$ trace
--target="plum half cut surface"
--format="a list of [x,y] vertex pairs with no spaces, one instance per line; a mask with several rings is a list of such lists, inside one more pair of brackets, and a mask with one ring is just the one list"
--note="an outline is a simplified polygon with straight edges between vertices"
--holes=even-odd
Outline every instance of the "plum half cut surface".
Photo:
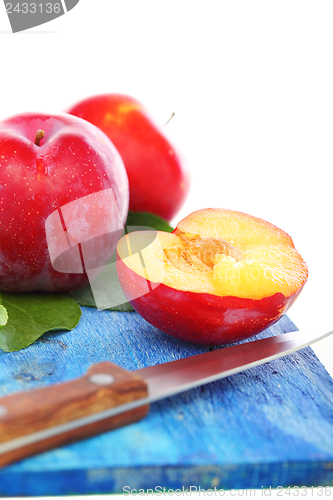
[[117,265],[119,279],[125,294],[134,309],[150,323],[169,334],[187,341],[208,344],[222,344],[235,342],[257,334],[277,321],[292,305],[305,284],[308,275],[307,266],[286,232],[263,220],[244,213],[222,209],[205,209],[194,212],[180,222],[173,233],[150,231],[134,232],[124,236],[117,244]]

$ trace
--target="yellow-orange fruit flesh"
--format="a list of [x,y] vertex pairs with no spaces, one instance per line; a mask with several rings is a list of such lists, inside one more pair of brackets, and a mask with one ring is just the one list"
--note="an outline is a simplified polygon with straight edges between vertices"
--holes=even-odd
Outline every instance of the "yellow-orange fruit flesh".
[[[282,230],[263,220],[243,213],[220,209],[207,209],[195,212],[179,223],[173,234],[148,232],[135,233],[127,236],[126,252],[120,250],[120,254],[131,256],[126,259],[126,263],[133,271],[155,283],[162,283],[178,290],[206,293],[222,296],[233,296],[241,298],[259,299],[280,293],[288,297],[302,288],[307,278],[307,267],[301,256],[294,247],[292,239]],[[140,249],[144,262],[144,269],[138,253],[135,249]],[[118,253],[122,246],[121,242],[118,246]]]

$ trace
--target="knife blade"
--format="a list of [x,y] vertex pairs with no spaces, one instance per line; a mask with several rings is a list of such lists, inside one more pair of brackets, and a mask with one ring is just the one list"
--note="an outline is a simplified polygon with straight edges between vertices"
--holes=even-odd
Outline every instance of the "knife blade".
[[333,330],[322,334],[312,332],[296,331],[219,349],[158,365],[152,366],[129,372],[109,362],[103,362],[93,365],[84,376],[78,379],[35,390],[14,394],[0,398],[0,466],[4,466],[26,457],[135,422],[147,415],[151,403],[240,372],[292,353],[310,345],[332,334]]

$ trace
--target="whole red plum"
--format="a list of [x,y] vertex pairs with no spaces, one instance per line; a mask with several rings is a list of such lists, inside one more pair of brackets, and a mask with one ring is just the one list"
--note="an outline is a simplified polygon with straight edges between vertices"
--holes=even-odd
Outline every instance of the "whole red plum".
[[65,292],[81,287],[88,282],[87,271],[105,264],[114,251],[116,244],[115,232],[121,228],[127,217],[129,198],[128,178],[120,155],[108,137],[96,127],[84,120],[67,114],[51,115],[32,113],[25,113],[0,122],[0,289],[13,292],[21,292],[37,290],[53,292]]
[[190,179],[188,168],[183,156],[167,138],[165,130],[157,124],[145,107],[137,100],[129,96],[121,94],[106,94],[87,98],[70,108],[68,112],[92,123],[101,129],[111,140],[118,150],[124,162],[128,174],[130,190],[130,210],[135,211],[153,213],[169,221],[175,216],[182,206],[188,194]]

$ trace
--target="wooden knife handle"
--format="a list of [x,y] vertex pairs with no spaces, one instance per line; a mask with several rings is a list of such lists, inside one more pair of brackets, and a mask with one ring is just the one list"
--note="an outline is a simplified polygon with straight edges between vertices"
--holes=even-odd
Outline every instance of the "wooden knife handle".
[[[52,427],[148,396],[147,386],[143,379],[134,373],[126,371],[108,362],[102,362],[92,366],[84,376],[75,380],[30,391],[10,395],[0,399],[0,443],[6,443],[16,438]],[[145,405],[134,409],[84,426],[11,451],[3,451],[0,444],[0,467],[34,454],[129,424],[141,419],[148,413],[149,405]]]

